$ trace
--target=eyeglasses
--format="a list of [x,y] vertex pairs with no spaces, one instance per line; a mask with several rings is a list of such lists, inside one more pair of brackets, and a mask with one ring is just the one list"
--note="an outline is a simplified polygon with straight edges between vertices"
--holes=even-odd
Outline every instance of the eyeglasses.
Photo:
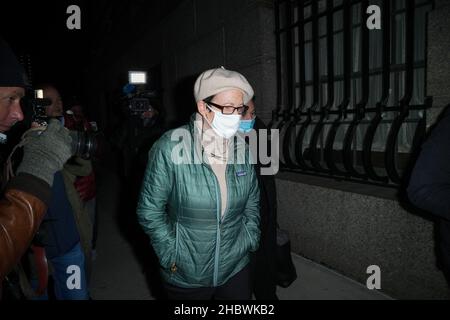
[[215,107],[221,110],[222,114],[229,115],[233,114],[235,111],[236,109],[237,113],[237,114],[241,115],[247,111],[248,110],[248,106],[244,105],[240,107],[224,106],[219,105],[211,102],[204,102],[207,104]]

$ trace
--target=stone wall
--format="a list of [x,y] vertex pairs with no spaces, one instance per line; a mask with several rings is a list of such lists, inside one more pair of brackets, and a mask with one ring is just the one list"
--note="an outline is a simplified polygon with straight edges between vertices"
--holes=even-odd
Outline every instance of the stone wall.
[[368,266],[377,265],[381,270],[381,290],[396,299],[449,299],[450,295],[443,274],[436,267],[434,228],[432,221],[403,208],[398,201],[312,185],[308,182],[302,183],[298,177],[294,179],[284,172],[277,180],[278,210],[278,220],[281,227],[289,231],[291,238],[293,251],[312,260],[325,265],[365,285],[369,276],[366,272]]
[[[293,251],[315,261],[323,264],[364,284],[369,276],[366,272],[368,265],[380,265],[382,276],[382,290],[397,299],[450,299],[450,293],[443,274],[437,267],[435,251],[435,225],[428,215],[418,215],[412,209],[401,205],[394,192],[389,199],[378,196],[386,192],[374,189],[362,193],[363,186],[354,185],[345,191],[335,190],[343,187],[344,182],[327,182],[311,183],[304,178],[286,173],[280,173],[277,178],[279,214],[279,224],[291,232]],[[435,9],[429,14],[427,69],[427,95],[433,96],[433,108],[427,112],[427,127],[432,126],[445,106],[450,103],[450,11],[450,2],[445,0],[435,0]]]

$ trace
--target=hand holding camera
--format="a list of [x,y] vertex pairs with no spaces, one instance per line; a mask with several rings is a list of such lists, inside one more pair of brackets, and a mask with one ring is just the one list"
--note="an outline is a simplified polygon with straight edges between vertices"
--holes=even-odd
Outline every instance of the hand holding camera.
[[27,173],[35,176],[45,181],[51,186],[53,183],[53,178],[55,173],[63,168],[64,163],[72,156],[71,144],[72,140],[67,129],[63,127],[61,123],[55,119],[51,119],[46,129],[42,131],[32,131],[25,136],[24,147],[24,154],[23,159],[17,170],[17,173]]
[[[78,156],[84,159],[90,159],[97,151],[97,132],[92,132],[72,130],[73,128],[68,131],[68,133],[72,139],[71,146],[71,154]],[[52,104],[52,100],[44,97],[44,93],[42,89],[35,90],[35,97],[29,100],[33,112],[32,119],[32,127],[41,127],[45,128],[50,121],[52,120],[59,119],[47,114],[46,106],[47,107]],[[67,113],[73,116],[73,112]]]

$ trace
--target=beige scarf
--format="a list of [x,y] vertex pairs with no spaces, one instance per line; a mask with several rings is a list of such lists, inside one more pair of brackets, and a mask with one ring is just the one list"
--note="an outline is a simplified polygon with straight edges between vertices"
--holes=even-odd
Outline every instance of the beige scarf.
[[225,172],[228,158],[228,154],[229,140],[219,136],[203,118],[198,112],[195,121],[197,128],[201,134],[201,142],[206,158],[218,180],[221,197],[221,215],[223,218],[227,204],[227,189]]

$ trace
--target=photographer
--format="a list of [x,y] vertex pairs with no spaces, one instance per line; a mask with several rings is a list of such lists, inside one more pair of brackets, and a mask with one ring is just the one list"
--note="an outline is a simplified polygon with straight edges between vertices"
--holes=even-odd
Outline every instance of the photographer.
[[163,125],[164,121],[163,109],[161,103],[161,98],[159,88],[154,84],[136,84],[128,83],[122,90],[123,95],[117,111],[120,116],[120,121],[116,126],[113,135],[112,142],[116,147],[120,153],[120,174],[125,180],[133,179],[133,175],[140,171],[140,179],[137,183],[140,185],[142,176],[147,163],[147,155],[150,148],[160,137],[164,133],[165,129]]
[[[40,134],[28,137],[27,142],[24,146],[24,152],[23,159],[17,170],[17,176],[11,179],[5,187],[0,203],[0,280],[1,282],[18,262],[29,246],[32,239],[39,226],[50,200],[50,192],[55,172],[62,169],[63,165],[71,155],[71,150],[70,146],[71,140],[67,130],[57,121],[51,121],[47,129]],[[24,119],[19,100],[24,97],[26,84],[23,69],[7,44],[0,37],[0,134],[7,132],[16,123]],[[1,178],[2,185],[5,179]],[[0,164],[4,165],[3,159]]]
[[[41,234],[39,247],[43,249],[49,265],[53,279],[53,290],[56,300],[83,300],[89,298],[87,284],[88,274],[91,266],[92,224],[86,209],[75,187],[76,177],[86,177],[92,173],[91,161],[74,155],[65,163],[63,168],[55,173],[52,189],[52,197],[39,232]],[[65,123],[63,115],[63,103],[60,93],[53,85],[45,84],[37,87],[43,92],[43,97],[52,103],[45,107],[45,117],[53,118]],[[77,266],[80,273],[80,287],[70,289],[66,284],[70,276],[67,271],[70,266]],[[40,293],[37,299],[46,300],[50,297],[45,290],[36,290]],[[38,281],[47,283],[48,279],[38,279],[31,277],[32,285],[36,288]]]

